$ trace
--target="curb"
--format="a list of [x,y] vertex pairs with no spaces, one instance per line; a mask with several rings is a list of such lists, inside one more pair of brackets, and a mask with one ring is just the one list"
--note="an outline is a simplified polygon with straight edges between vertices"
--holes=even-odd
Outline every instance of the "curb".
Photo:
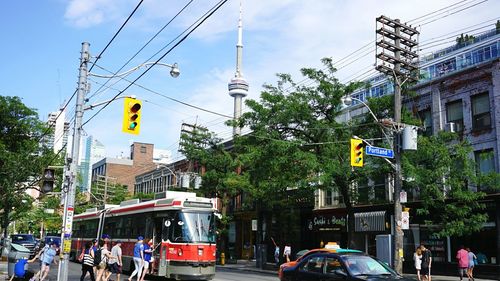
[[258,273],[277,277],[278,275],[278,273],[274,271],[258,269],[258,268],[252,269],[254,268],[240,267],[229,267],[217,265],[216,267],[216,271],[233,271]]

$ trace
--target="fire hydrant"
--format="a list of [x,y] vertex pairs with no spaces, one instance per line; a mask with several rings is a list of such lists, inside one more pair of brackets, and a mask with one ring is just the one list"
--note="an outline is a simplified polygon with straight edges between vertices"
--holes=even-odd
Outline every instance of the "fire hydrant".
[[221,265],[225,265],[225,253],[221,253],[220,256],[220,263]]

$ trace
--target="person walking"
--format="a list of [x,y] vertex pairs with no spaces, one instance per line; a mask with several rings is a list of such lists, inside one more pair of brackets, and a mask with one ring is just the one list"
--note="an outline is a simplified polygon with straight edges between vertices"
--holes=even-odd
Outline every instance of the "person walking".
[[274,257],[276,265],[277,266],[279,266],[280,258],[279,260],[280,256],[280,248],[278,244],[277,244],[273,238],[272,236],[271,239],[275,247],[274,253]]
[[285,244],[283,255],[285,258],[287,263],[290,262],[291,251],[291,247],[288,242],[287,244]]
[[431,281],[431,270],[432,258],[432,254],[430,250],[425,247],[425,245],[420,245],[420,248],[422,252],[421,272],[422,280],[429,281]]
[[144,242],[144,260],[143,271],[140,279],[138,280],[144,281],[145,275],[150,272],[148,272],[149,267],[152,255],[153,250],[152,247],[152,243],[151,239],[147,238]]
[[460,280],[462,281],[462,280],[465,274],[466,275],[468,276],[468,272],[467,271],[469,264],[469,259],[467,250],[463,247],[463,244],[457,252],[456,257],[458,264],[458,269]]
[[113,273],[116,274],[117,278],[116,281],[120,281],[121,274],[122,270],[122,251],[121,247],[122,241],[118,240],[111,250],[111,254],[112,258],[111,257],[108,261],[109,274],[106,276],[105,280],[108,280]]
[[415,270],[416,268],[417,275],[417,279],[420,281],[421,281],[421,276],[420,272],[421,270],[422,256],[422,252],[420,247],[417,247],[415,252],[413,256],[414,264]]
[[[97,276],[96,280],[98,281],[105,280],[105,276],[108,275],[105,273],[107,266],[107,262],[110,258],[114,258],[113,257],[110,252],[106,247],[105,245],[105,241],[101,239],[99,242],[100,256],[100,260],[98,264],[97,265]],[[99,255],[97,253],[95,256]]]
[[137,280],[140,280],[142,269],[144,262],[144,247],[143,243],[144,237],[140,236],[136,239],[138,240],[135,245],[134,248],[133,255],[134,266],[134,270],[130,276],[128,280],[129,281],[131,281],[133,277],[137,275]]
[[44,252],[42,262],[42,268],[40,274],[41,276],[40,281],[43,281],[48,276],[50,269],[50,265],[53,263],[58,264],[56,260],[55,261],[55,257],[57,254],[57,250],[56,252],[58,245],[55,243],[51,243],[50,247]]
[[88,273],[89,273],[91,281],[95,281],[94,270],[93,271],[94,263],[94,252],[92,248],[93,244],[91,241],[87,241],[89,242],[86,242],[85,247],[83,251],[82,268],[82,273],[79,281],[83,281]]
[[468,253],[468,264],[467,273],[468,279],[474,281],[473,272],[474,267],[477,262],[477,258],[475,254],[469,249],[471,248],[466,248],[466,250]]

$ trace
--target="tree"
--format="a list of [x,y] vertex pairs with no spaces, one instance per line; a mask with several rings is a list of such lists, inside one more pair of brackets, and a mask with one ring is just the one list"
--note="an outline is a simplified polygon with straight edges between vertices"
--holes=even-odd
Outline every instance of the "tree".
[[237,156],[237,152],[232,148],[225,147],[221,139],[217,137],[215,133],[211,132],[206,128],[199,126],[194,126],[193,130],[189,132],[185,132],[181,134],[181,151],[186,157],[190,161],[191,165],[195,164],[202,167],[206,172],[202,174],[202,183],[200,189],[200,193],[207,197],[220,199],[222,203],[221,213],[222,217],[218,228],[221,242],[219,246],[225,253],[228,223],[232,219],[228,214],[228,210],[229,200],[243,191],[248,189],[248,179],[241,175],[240,170],[241,164]]
[[[48,166],[57,160],[57,155],[55,155],[46,147],[39,142],[49,131],[44,123],[39,120],[36,111],[25,106],[18,97],[10,97],[0,96],[0,192],[1,196],[0,203],[0,209],[3,209],[2,220],[2,224],[4,235],[7,235],[7,225],[14,219],[21,216],[26,210],[30,208],[27,203],[32,201],[24,191],[31,188],[36,188],[44,167]],[[12,212],[13,209],[17,211]]]
[[[318,188],[337,190],[342,196],[349,218],[353,217],[352,191],[350,187],[355,181],[366,177],[365,171],[361,169],[352,170],[349,159],[349,140],[356,131],[339,120],[342,108],[341,99],[365,84],[359,83],[343,84],[334,76],[335,70],[330,59],[322,59],[326,70],[302,69],[302,74],[313,82],[311,86],[305,86],[293,81],[290,75],[279,73],[277,86],[265,85],[259,101],[247,100],[246,104],[250,111],[243,114],[241,124],[249,127],[252,132],[242,137],[240,156],[243,160],[244,166],[243,170],[251,181],[253,199],[262,203],[262,208],[271,208],[282,205],[291,206],[302,199],[312,201],[313,191]],[[350,219],[348,230],[353,231],[354,222]],[[350,242],[351,231],[347,236]]]

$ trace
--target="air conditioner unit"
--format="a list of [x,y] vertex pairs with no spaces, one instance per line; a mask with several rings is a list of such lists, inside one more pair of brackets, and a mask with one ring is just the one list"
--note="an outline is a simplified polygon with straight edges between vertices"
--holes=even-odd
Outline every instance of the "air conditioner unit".
[[456,131],[456,124],[452,122],[448,123],[446,123],[445,126],[445,131],[448,132],[455,133]]

